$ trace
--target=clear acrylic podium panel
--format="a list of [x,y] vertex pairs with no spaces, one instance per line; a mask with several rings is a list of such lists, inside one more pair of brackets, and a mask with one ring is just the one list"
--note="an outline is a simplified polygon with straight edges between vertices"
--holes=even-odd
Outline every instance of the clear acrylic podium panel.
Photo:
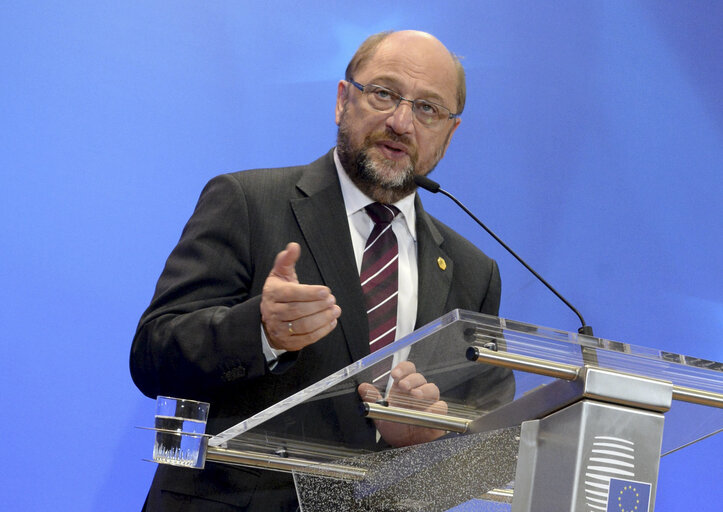
[[[469,347],[494,342],[498,351],[583,367],[583,349],[595,354],[596,366],[632,374],[670,381],[675,385],[723,394],[723,364],[709,361],[460,310],[455,310],[409,335],[337,372],[210,439],[209,446],[301,459],[313,463],[331,463],[368,469],[363,483],[328,479],[320,486],[313,475],[295,474],[302,509],[335,510],[349,506],[344,500],[357,499],[369,510],[428,510],[433,501],[435,510],[447,510],[489,490],[513,485],[519,425],[510,425],[495,431],[448,435],[432,443],[379,452],[377,439],[369,439],[369,420],[362,417],[362,403],[357,390],[360,383],[374,381],[383,395],[387,390],[388,377],[380,377],[402,358],[416,364],[416,370],[440,388],[441,399],[448,405],[447,415],[467,419],[476,419],[555,380],[536,374],[501,369],[469,360],[466,355]],[[676,401],[666,414],[662,450],[663,455],[723,429],[723,409]],[[431,405],[406,398],[386,395],[388,405],[422,411]],[[364,502],[365,490],[374,488],[375,499]],[[474,510],[505,510],[490,502],[489,507]],[[430,502],[422,498],[435,493],[436,497]],[[313,500],[327,500],[326,506]]]

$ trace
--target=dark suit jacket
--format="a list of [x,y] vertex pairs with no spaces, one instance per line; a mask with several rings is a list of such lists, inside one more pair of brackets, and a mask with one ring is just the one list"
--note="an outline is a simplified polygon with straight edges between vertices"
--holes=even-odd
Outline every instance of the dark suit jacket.
[[[146,396],[168,395],[212,402],[207,432],[217,433],[368,354],[368,325],[344,205],[331,151],[310,165],[277,169],[253,170],[218,176],[208,183],[161,275],[152,302],[140,321],[131,350],[131,372],[134,382]],[[497,315],[499,306],[500,282],[496,263],[455,232],[426,213],[416,197],[419,285],[417,326],[422,326],[455,307]],[[337,328],[325,338],[295,354],[294,362],[283,372],[269,372],[261,347],[259,307],[262,287],[277,254],[292,240],[301,244],[301,257],[295,268],[301,283],[328,285],[342,310]],[[159,466],[149,497],[147,510],[174,510],[170,502],[178,503],[178,510],[277,510],[296,509],[291,477],[277,473],[209,464],[203,472]],[[347,400],[332,411],[324,411],[324,422],[314,419],[319,434],[358,448],[374,448],[373,424],[357,416],[356,405]],[[448,264],[443,271],[437,262],[440,256]]]

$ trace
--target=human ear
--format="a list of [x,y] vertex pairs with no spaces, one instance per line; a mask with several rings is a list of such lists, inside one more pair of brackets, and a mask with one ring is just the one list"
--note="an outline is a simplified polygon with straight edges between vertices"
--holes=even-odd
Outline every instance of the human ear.
[[343,114],[348,97],[349,89],[348,90],[349,83],[344,80],[340,80],[338,84],[337,91],[337,97],[335,111],[335,121],[338,126],[341,121],[342,114]]

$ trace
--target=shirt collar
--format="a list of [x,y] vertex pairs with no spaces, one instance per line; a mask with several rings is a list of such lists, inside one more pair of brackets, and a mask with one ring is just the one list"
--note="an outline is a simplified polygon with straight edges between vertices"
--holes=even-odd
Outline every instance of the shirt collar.
[[[374,201],[363,193],[352,181],[344,169],[339,159],[336,147],[333,154],[336,170],[338,175],[347,215],[349,217],[374,202]],[[415,194],[409,194],[397,202],[393,203],[400,211],[410,233],[416,242],[416,219],[414,202]]]

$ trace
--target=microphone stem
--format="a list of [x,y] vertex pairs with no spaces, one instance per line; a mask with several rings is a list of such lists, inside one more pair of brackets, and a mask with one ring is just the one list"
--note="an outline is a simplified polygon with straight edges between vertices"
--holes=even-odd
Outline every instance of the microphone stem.
[[533,269],[520,257],[503,241],[480,220],[464,205],[455,197],[440,187],[438,191],[450,198],[472,218],[491,236],[513,256],[553,293],[575,313],[581,322],[581,326],[578,330],[579,333],[592,336],[593,334],[591,326],[586,325],[585,320],[577,309],[555,289],[540,275]]

